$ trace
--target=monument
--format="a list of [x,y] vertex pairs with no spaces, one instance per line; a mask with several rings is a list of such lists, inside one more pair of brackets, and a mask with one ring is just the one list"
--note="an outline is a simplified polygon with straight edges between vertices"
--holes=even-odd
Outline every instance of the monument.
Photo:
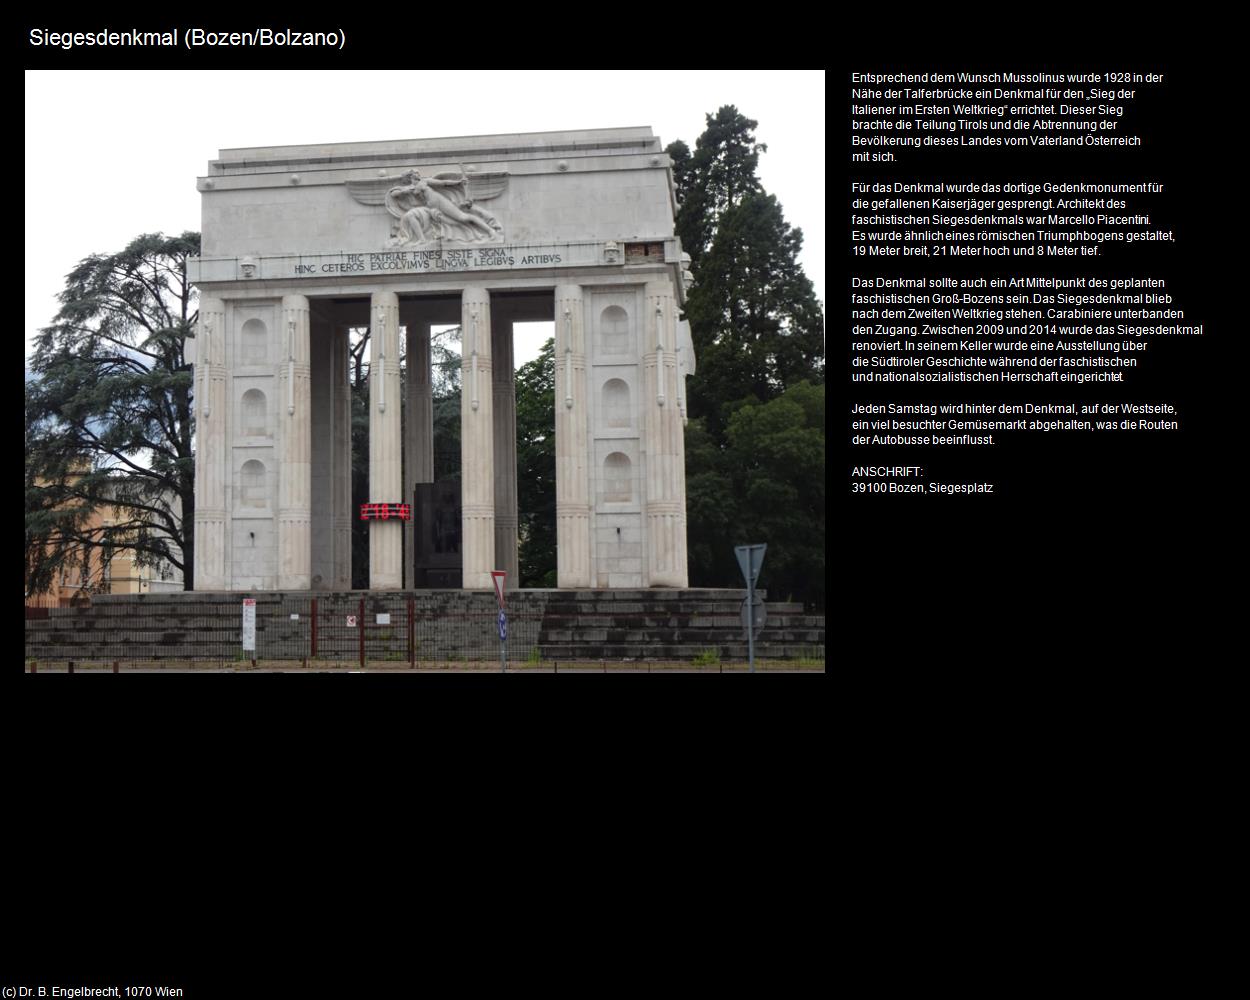
[[[446,584],[457,572],[463,589],[491,589],[491,569],[506,569],[511,586],[518,580],[513,322],[554,321],[558,587],[585,589],[687,588],[684,452],[685,378],[696,370],[688,325],[679,318],[690,276],[673,224],[676,202],[670,161],[648,127],[355,143],[222,150],[197,183],[202,197],[202,255],[188,266],[201,297],[195,368],[196,429],[195,590],[224,591],[351,589],[351,520],[368,516],[371,591]],[[430,329],[446,323],[462,327],[461,479],[458,498],[434,484]],[[370,328],[369,508],[352,511],[348,330]],[[407,400],[400,401],[400,331],[406,338]]]

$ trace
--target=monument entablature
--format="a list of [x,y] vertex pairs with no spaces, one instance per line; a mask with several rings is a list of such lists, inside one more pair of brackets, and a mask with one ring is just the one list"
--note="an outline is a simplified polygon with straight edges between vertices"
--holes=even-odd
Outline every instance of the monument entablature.
[[[370,588],[447,584],[485,590],[491,569],[506,569],[515,586],[517,532],[512,323],[546,319],[555,323],[558,580],[561,587],[686,586],[684,458],[685,378],[695,367],[688,326],[679,318],[690,276],[673,224],[676,203],[669,159],[648,127],[416,140],[223,150],[201,179],[203,255],[187,265],[201,296],[197,352],[197,589],[344,589],[350,586],[350,413],[347,362],[348,329],[370,327],[370,503],[413,510],[413,531],[385,519],[370,521]],[[442,484],[434,477],[429,329],[448,322],[463,329],[461,467],[458,482]],[[407,398],[400,401],[400,331],[407,337]]]

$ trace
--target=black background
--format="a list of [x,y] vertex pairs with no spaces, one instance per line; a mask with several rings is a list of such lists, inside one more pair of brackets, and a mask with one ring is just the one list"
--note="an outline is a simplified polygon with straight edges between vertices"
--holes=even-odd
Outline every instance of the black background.
[[[1186,22],[1187,11],[1130,11],[1103,24],[1051,8],[1005,13],[937,8],[923,21],[890,6],[853,19],[801,11],[638,10],[652,34],[604,33],[600,14],[547,8],[479,18],[426,45],[435,11],[400,8],[304,18],[305,28],[348,27],[347,51],[32,51],[21,27],[17,61],[29,68],[444,68],[450,89],[456,72],[592,60],[630,73],[674,67],[827,68],[828,202],[839,238],[848,235],[850,71],[1136,70],[1167,73],[1167,84],[1135,100],[1123,126],[1151,140],[1141,149],[982,151],[961,168],[954,153],[906,151],[901,176],[938,172],[949,179],[1162,179],[1169,192],[1144,200],[1155,226],[1176,229],[1178,243],[1115,249],[1112,258],[1049,258],[1029,271],[1159,275],[1205,338],[1154,341],[1126,384],[1071,386],[1079,398],[1175,402],[1184,428],[1178,435],[1012,436],[1000,448],[876,453],[847,446],[850,401],[873,387],[845,380],[849,276],[866,270],[848,251],[833,254],[828,296],[828,673],[822,678],[689,679],[666,688],[620,683],[610,691],[475,678],[472,690],[408,686],[398,677],[249,677],[164,677],[158,691],[142,678],[57,677],[20,685],[21,725],[10,726],[12,832],[24,858],[22,963],[38,938],[54,946],[47,970],[102,969],[81,960],[90,935],[112,922],[116,968],[141,969],[137,924],[118,924],[112,914],[151,879],[167,893],[147,913],[214,954],[170,965],[183,982],[209,981],[195,996],[247,995],[224,974],[246,942],[268,941],[276,922],[239,932],[239,917],[295,898],[251,870],[284,866],[318,893],[335,878],[390,891],[388,859],[407,852],[464,882],[488,857],[541,873],[548,884],[525,898],[550,897],[578,842],[599,845],[610,858],[574,865],[582,880],[641,856],[684,867],[655,897],[684,916],[683,937],[748,912],[743,884],[758,884],[772,896],[750,927],[810,925],[813,902],[858,954],[880,955],[876,976],[927,965],[918,948],[960,928],[961,948],[946,953],[964,983],[1000,938],[1048,916],[1044,890],[1012,882],[1020,861],[1071,895],[1061,928],[1081,928],[1083,890],[1094,883],[1123,902],[1106,857],[1134,867],[1133,845],[1169,830],[1168,798],[1197,826],[1209,808],[1199,777],[1226,754],[1217,712],[1230,654],[1222,645],[1241,571],[1241,507],[1231,493],[1241,457],[1224,422],[1239,380],[1229,297],[1244,222],[1229,184],[1240,169],[1240,118],[1225,87],[1232,25]],[[1004,492],[992,498],[850,497],[848,467],[872,459],[997,480]],[[337,912],[283,970],[287,983],[320,978],[365,905]],[[244,874],[209,927],[202,888],[179,883],[186,872]],[[156,27],[129,12],[125,18],[47,16],[48,28]],[[439,94],[396,94],[396,135],[421,135],[419,101]],[[175,19],[237,30],[301,18],[212,14]],[[88,930],[75,907],[103,872],[113,877]],[[992,396],[1058,399],[1060,386],[997,386]],[[570,914],[577,925],[619,894],[608,886]],[[456,926],[491,931],[490,895]],[[947,259],[941,273],[1000,270],[998,262]],[[831,954],[787,930],[794,956]],[[1094,842],[1099,869],[1088,881],[1080,844]],[[429,906],[421,892],[403,893],[404,917]],[[718,915],[699,912],[729,886],[734,897]],[[539,909],[504,921],[546,928]],[[1093,915],[1088,930],[1101,952],[1109,937]],[[477,860],[447,859],[448,847],[469,845]],[[904,398],[906,385],[875,387],[885,398]],[[564,860],[532,850],[536,833]],[[931,384],[914,391],[926,399],[951,390]],[[1040,965],[1024,954],[1013,980]],[[1159,848],[1147,865],[1157,890]],[[521,92],[503,100],[560,100]],[[986,920],[960,922],[971,904]]]
[[[833,210],[850,220],[850,180],[1163,182],[1163,194],[1126,196],[1127,212],[1148,211],[1152,227],[1175,230],[1176,243],[1103,244],[1097,257],[965,258],[855,257],[845,224],[841,280],[832,280],[828,310],[833,371],[850,372],[849,276],[1076,275],[1162,277],[1184,319],[1165,322],[1205,325],[1203,337],[1152,338],[1122,383],[978,385],[974,383],[850,383],[830,393],[830,488],[845,523],[843,552],[830,554],[835,575],[844,577],[852,624],[849,646],[867,658],[889,646],[932,664],[947,660],[1007,667],[1043,655],[1059,666],[1087,660],[1104,675],[1136,657],[1215,655],[1222,591],[1217,553],[1231,545],[1231,510],[1241,476],[1228,443],[1226,383],[1232,374],[1225,311],[1225,246],[1239,214],[1221,187],[1231,148],[1218,65],[1173,46],[1155,54],[1120,35],[1084,54],[1035,55],[1030,47],[934,51],[922,59],[901,55],[849,60],[845,75],[831,74],[831,106],[843,116],[830,132],[847,146],[829,151],[842,170],[834,176]],[[860,72],[1163,72],[1165,82],[1149,86],[1097,84],[1104,89],[1135,88],[1116,133],[1142,135],[1139,147],[900,148],[894,164],[849,163],[850,68]],[[893,401],[1173,402],[1179,412],[1179,432],[995,432],[995,446],[914,448],[850,445],[850,404]],[[928,481],[997,483],[994,495],[848,495],[854,465],[921,465]]]

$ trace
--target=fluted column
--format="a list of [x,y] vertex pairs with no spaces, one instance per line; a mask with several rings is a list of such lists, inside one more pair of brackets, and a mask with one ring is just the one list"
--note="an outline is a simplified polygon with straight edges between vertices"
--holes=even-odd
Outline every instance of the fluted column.
[[651,281],[645,287],[644,346],[643,361],[645,390],[642,402],[646,456],[645,512],[648,553],[647,570],[648,586],[688,587],[686,547],[684,469],[684,443],[677,388],[676,323],[677,306],[670,281]]
[[557,583],[560,588],[588,588],[591,584],[590,509],[588,463],[588,421],[583,296],[581,286],[560,285],[555,288],[555,413],[557,514]]
[[230,578],[226,564],[226,532],[227,512],[225,499],[226,461],[228,452],[226,391],[227,371],[225,364],[225,303],[219,298],[201,297],[195,371],[196,423],[195,516],[194,520],[195,566],[193,586],[195,590],[227,590]]
[[516,412],[512,319],[495,308],[492,312],[491,336],[493,375],[492,379],[494,470],[494,535],[495,569],[507,571],[506,585],[508,589],[515,589],[519,582],[516,431],[515,420]]
[[462,292],[462,369],[461,484],[463,588],[468,589],[490,589],[494,557],[494,495],[491,336],[489,291],[481,286],[467,286]]
[[[398,347],[398,297],[394,292],[374,292],[371,299],[369,423],[370,439],[369,502],[399,503],[402,496],[399,354]],[[397,590],[402,586],[403,522],[397,519],[370,521],[370,590]]]
[[311,447],[310,318],[308,298],[292,294],[282,299],[282,338],[284,359],[279,366],[279,438],[277,534],[278,538],[278,590],[306,590],[311,588]]
[[[415,503],[415,484],[434,482],[433,454],[433,408],[430,343],[430,322],[413,314],[414,304],[407,301],[401,310],[401,319],[406,329],[407,389],[404,435],[404,456],[403,501],[411,506]],[[413,571],[417,530],[414,523],[404,530],[404,563],[410,575]],[[410,578],[407,585],[413,586]]]
[[333,587],[337,589],[351,589],[351,535],[353,520],[351,504],[352,449],[349,346],[349,330],[335,323],[331,332],[331,350],[332,408],[331,431],[333,454],[332,467]]

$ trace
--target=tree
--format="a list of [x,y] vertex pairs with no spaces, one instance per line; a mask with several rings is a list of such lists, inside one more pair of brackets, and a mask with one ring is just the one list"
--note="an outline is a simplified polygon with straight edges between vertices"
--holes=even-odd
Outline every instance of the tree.
[[767,402],[798,382],[823,378],[823,315],[812,285],[797,262],[802,234],[786,225],[779,204],[772,195],[750,194],[725,214],[706,254],[687,306],[700,376],[690,385],[691,412],[706,413],[714,430],[724,429],[724,405],[748,396]]
[[668,147],[667,151],[672,159],[678,197],[681,205],[677,221],[677,231],[686,252],[690,253],[695,274],[724,214],[746,197],[763,190],[755,174],[760,153],[767,151],[767,146],[756,142],[752,131],[759,124],[742,116],[733,105],[721,107],[716,116],[706,115],[707,128],[696,142],[696,150],[692,157],[684,142],[679,140]]
[[[200,234],[188,232],[174,238],[155,233],[140,236],[117,254],[88,256],[67,277],[59,312],[38,337],[26,389],[26,561],[28,593],[45,591],[61,567],[94,551],[133,550],[140,565],[166,560],[182,571],[185,588],[192,588],[194,572],[194,484],[192,372],[184,350],[197,318],[194,290],[186,278],[186,258],[200,252]],[[112,523],[93,515],[108,510]]]
[[543,346],[538,357],[520,367],[516,375],[517,483],[520,587],[555,587],[557,583],[556,539],[555,535],[556,517],[554,386],[555,377],[554,338],[549,338]]
[[433,413],[434,472],[436,481],[459,481],[461,462],[460,438],[461,428],[461,381],[462,353],[451,350],[451,345],[462,341],[462,332],[459,326],[431,335],[431,370]]
[[723,106],[715,116],[707,115],[707,129],[697,142],[693,157],[681,142],[670,145],[680,203],[675,228],[690,259],[695,282],[685,307],[698,363],[698,377],[691,382],[689,403],[691,416],[706,416],[708,431],[723,445],[727,412],[723,409],[748,396],[766,402],[800,380],[823,380],[823,310],[796,258],[802,246],[802,231],[789,226],[775,197],[765,193],[755,173],[764,144],[756,143],[753,131],[759,123],[742,116],[734,106]]
[[728,464],[734,471],[734,493],[740,499],[733,512],[735,537],[770,545],[759,583],[779,599],[801,594],[812,603],[824,606],[825,487],[824,387],[801,382],[767,403],[750,402],[739,409],[728,419]]
[[731,548],[735,542],[769,542],[764,580],[815,603],[823,601],[823,498],[815,504],[810,478],[818,467],[823,491],[823,421],[811,423],[816,396],[823,416],[824,311],[798,261],[803,233],[786,222],[779,201],[764,190],[755,172],[766,146],[755,139],[756,122],[729,105],[706,117],[707,125],[693,152],[680,140],[668,146],[680,205],[675,226],[696,278],[685,307],[697,359],[697,374],[689,383],[686,440],[688,551],[692,585],[737,586],[741,581]]

